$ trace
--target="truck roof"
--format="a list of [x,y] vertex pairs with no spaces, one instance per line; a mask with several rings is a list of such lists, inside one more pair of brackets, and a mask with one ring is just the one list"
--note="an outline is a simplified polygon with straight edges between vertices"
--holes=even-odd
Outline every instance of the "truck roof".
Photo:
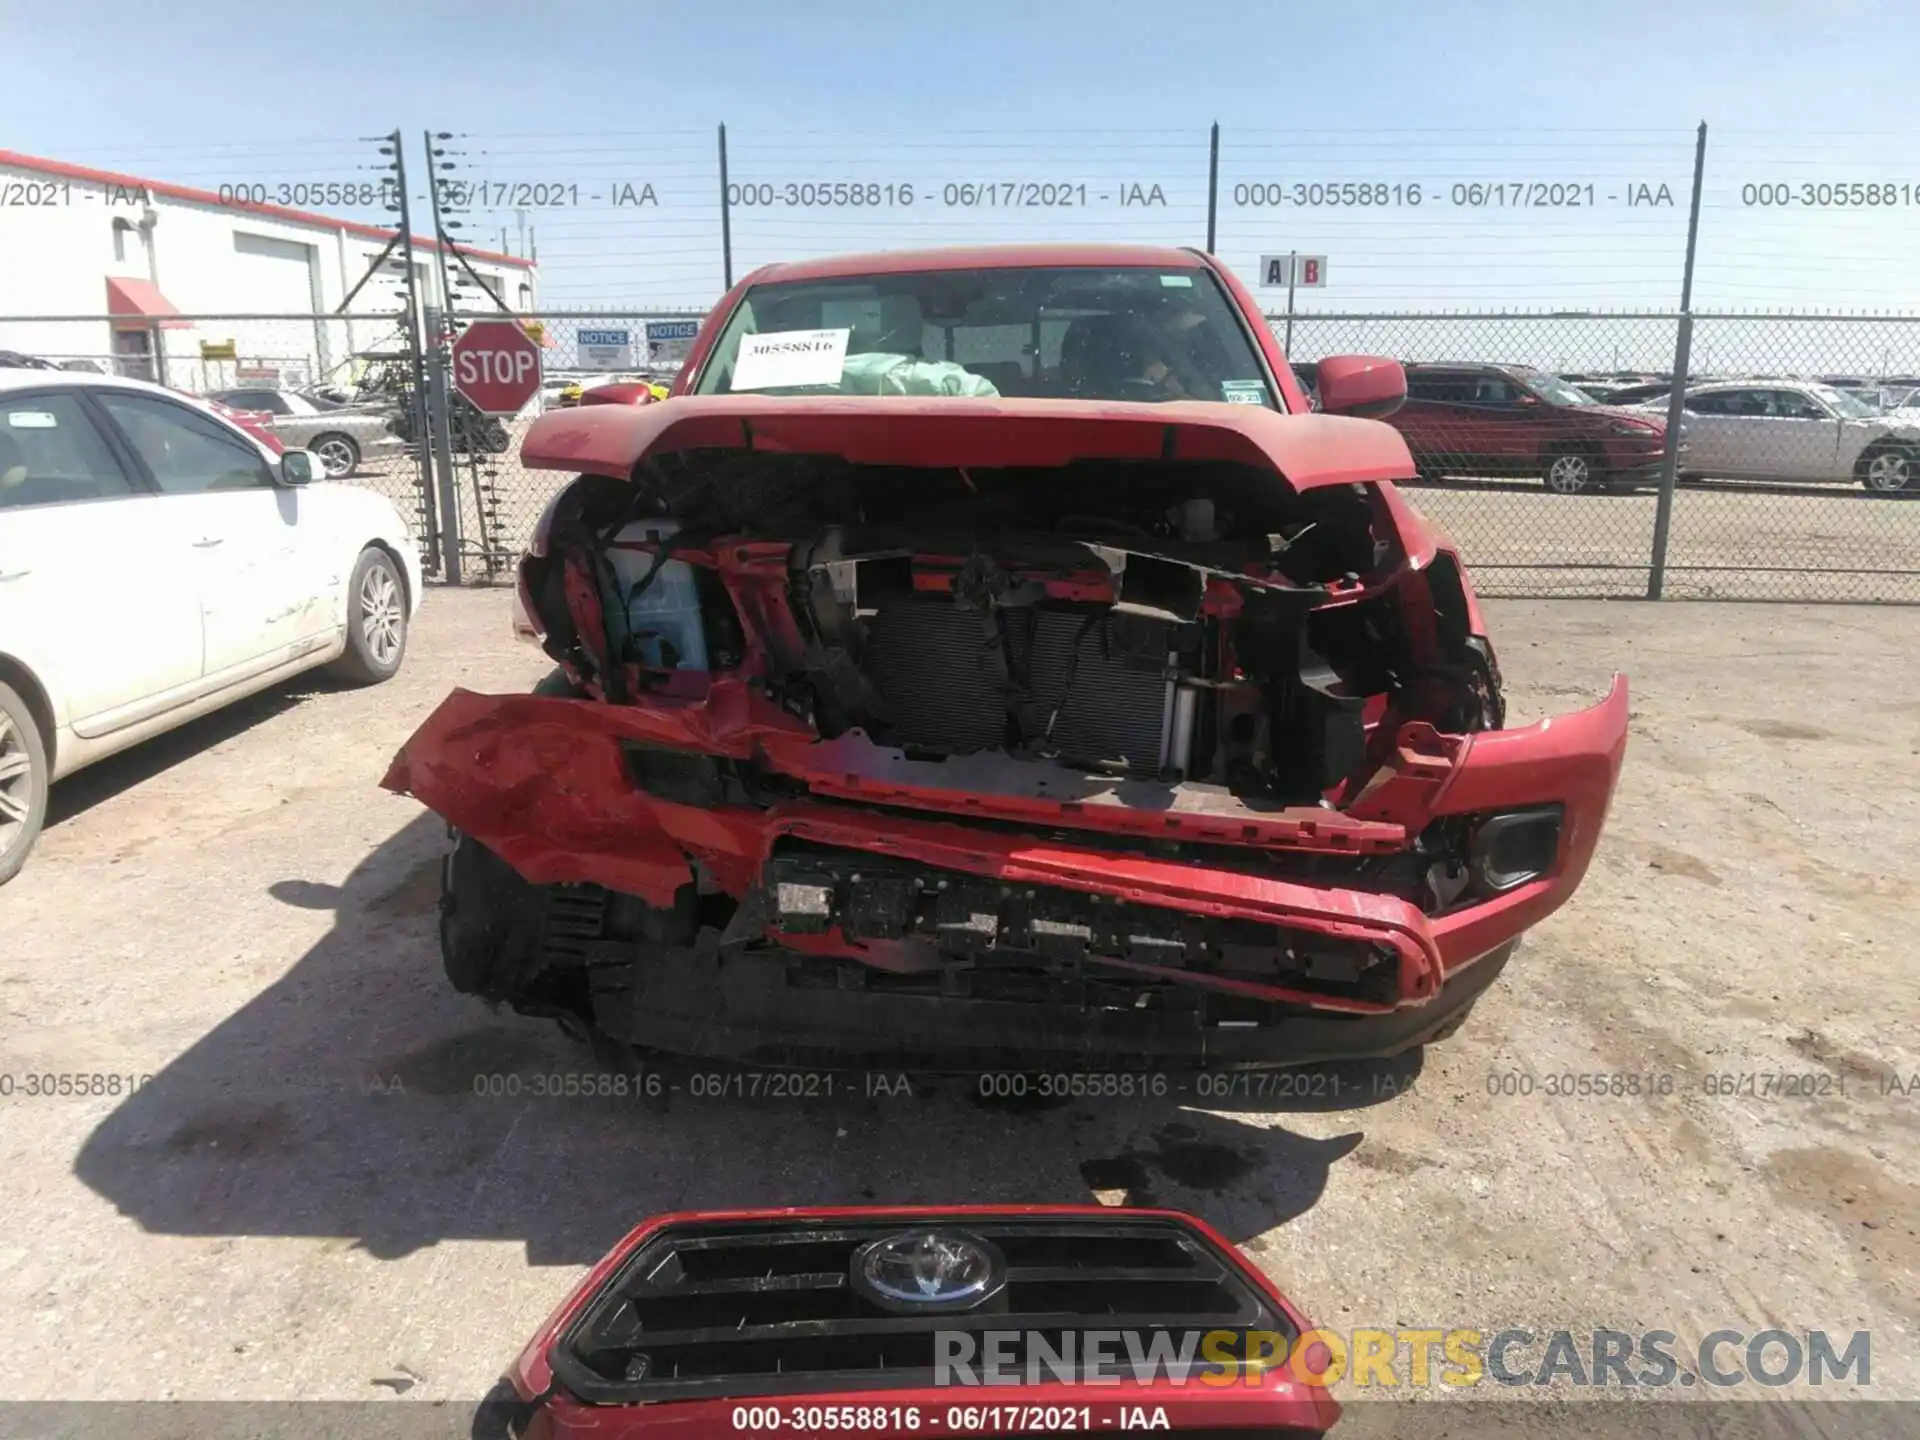
[[870,275],[995,268],[1109,268],[1132,267],[1190,270],[1210,263],[1199,250],[1139,244],[1075,243],[957,246],[841,255],[766,265],[747,277],[752,284],[776,283]]

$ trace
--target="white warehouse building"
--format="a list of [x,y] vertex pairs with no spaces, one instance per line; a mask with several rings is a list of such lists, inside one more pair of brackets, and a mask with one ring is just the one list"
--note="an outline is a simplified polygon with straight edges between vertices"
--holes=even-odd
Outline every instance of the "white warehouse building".
[[[365,282],[344,312],[339,308],[379,258],[393,231],[279,205],[224,200],[214,192],[0,150],[0,349],[62,364],[151,378],[188,390],[213,390],[251,382],[298,385],[353,379],[354,357],[401,349],[397,292],[403,268],[397,246],[385,269]],[[521,313],[535,308],[536,263],[528,258],[458,246],[471,272],[506,306]],[[439,263],[444,258],[462,311],[494,308],[451,252],[442,258],[433,239],[414,238],[416,289],[425,305],[442,305]],[[304,317],[297,319],[224,319],[245,316]]]

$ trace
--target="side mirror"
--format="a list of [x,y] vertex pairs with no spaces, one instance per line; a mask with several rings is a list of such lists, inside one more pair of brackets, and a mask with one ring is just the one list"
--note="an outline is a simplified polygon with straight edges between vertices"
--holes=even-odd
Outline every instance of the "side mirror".
[[1407,381],[1403,366],[1396,360],[1380,356],[1344,355],[1319,360],[1317,371],[1319,408],[1324,413],[1376,419],[1384,418],[1398,410],[1406,399]]
[[579,405],[643,405],[655,402],[657,398],[650,387],[642,382],[614,382],[584,390],[579,399]]
[[275,464],[275,475],[280,484],[290,487],[302,486],[310,483],[323,472],[316,456],[310,451],[302,449],[289,449],[282,454]]

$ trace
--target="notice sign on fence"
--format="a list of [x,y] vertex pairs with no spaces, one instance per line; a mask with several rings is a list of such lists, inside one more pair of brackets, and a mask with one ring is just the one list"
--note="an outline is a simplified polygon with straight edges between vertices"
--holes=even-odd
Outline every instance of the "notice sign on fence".
[[578,333],[578,362],[581,368],[592,370],[625,370],[634,365],[632,334],[630,329],[581,329]]
[[1323,288],[1326,283],[1327,256],[1281,254],[1260,256],[1260,288]]
[[648,358],[655,362],[678,363],[686,359],[693,341],[697,337],[701,322],[697,320],[647,321],[644,329],[648,348]]

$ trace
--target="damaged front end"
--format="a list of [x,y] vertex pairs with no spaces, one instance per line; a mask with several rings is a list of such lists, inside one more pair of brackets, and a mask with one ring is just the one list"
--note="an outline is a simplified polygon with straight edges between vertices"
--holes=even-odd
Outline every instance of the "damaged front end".
[[1625,746],[1625,682],[1594,709],[1509,732],[1496,664],[1458,561],[1386,483],[1411,467],[1396,433],[1368,422],[1211,406],[1010,402],[788,401],[733,397],[551,416],[527,437],[526,463],[586,472],[552,504],[520,573],[520,607],[565,680],[534,697],[453,694],[404,747],[385,784],[420,798],[459,831],[442,930],[448,970],[459,988],[652,1049],[763,1064],[963,1068],[1132,1061],[1277,1065],[1398,1051],[1447,1030],[1497,974],[1521,932],[1565,901],[1590,860]]

